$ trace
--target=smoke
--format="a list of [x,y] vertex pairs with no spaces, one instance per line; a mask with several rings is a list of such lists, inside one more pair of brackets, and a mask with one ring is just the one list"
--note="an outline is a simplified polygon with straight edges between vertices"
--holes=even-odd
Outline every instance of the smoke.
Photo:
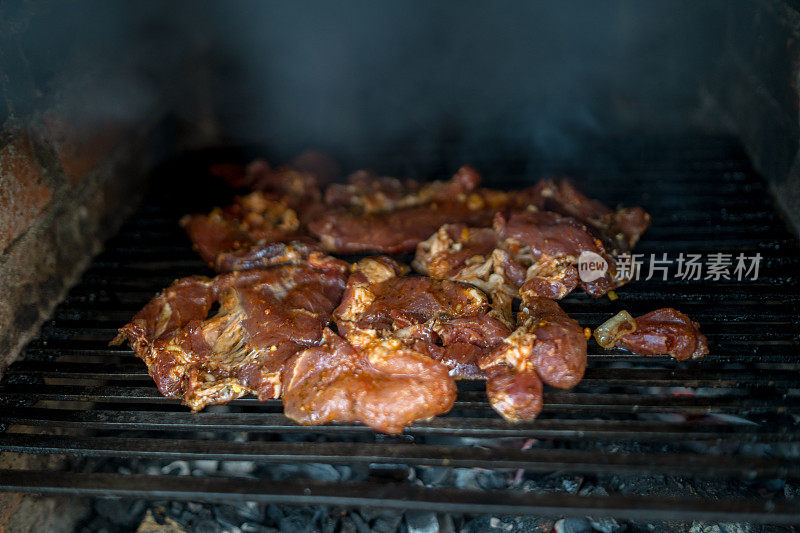
[[711,6],[699,7],[691,2],[595,2],[575,0],[554,2],[350,2],[313,1],[274,3],[235,1],[215,5],[213,37],[217,50],[225,56],[224,75],[216,78],[217,109],[226,133],[235,140],[263,143],[285,156],[307,146],[318,146],[353,155],[398,147],[423,156],[449,148],[466,157],[490,149],[515,149],[561,157],[575,155],[585,136],[602,136],[641,126],[660,132],[685,128],[698,101],[699,83],[718,53]]
[[185,81],[192,66],[190,62],[196,43],[191,39],[195,31],[200,31],[198,19],[177,16],[187,7],[185,3],[135,2],[107,2],[100,0],[85,0],[77,2],[11,0],[0,5],[0,95],[5,104],[0,106],[5,112],[2,122],[6,127],[25,125],[43,113],[55,115],[80,127],[108,121],[131,122],[147,118],[158,107],[164,110],[168,95],[178,92],[188,95],[193,90]]
[[661,132],[685,129],[699,104],[700,87],[720,54],[717,5],[668,0],[594,2],[589,0],[476,2],[368,2],[363,0],[274,2],[235,0],[200,2],[10,1],[0,5],[0,84],[9,117],[22,121],[36,110],[56,108],[83,120],[102,118],[136,119],[156,105],[189,124],[202,122],[203,109],[212,108],[228,141],[266,145],[276,158],[287,158],[308,147],[319,147],[360,165],[368,155],[383,157],[399,153],[424,165],[443,160],[475,161],[481,154],[512,152],[566,159],[578,155],[587,137],[601,137],[635,129]]

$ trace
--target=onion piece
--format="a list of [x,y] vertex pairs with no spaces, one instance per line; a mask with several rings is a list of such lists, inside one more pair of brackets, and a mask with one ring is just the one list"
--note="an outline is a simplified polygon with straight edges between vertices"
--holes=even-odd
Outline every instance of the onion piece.
[[612,348],[616,345],[619,338],[628,333],[635,331],[638,327],[636,321],[627,311],[623,310],[595,329],[594,334],[595,339],[600,346],[606,349]]

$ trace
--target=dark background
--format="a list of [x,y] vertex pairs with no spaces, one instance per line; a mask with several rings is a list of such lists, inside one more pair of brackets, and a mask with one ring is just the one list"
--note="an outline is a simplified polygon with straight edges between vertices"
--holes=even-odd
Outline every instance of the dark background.
[[55,108],[81,122],[109,117],[132,122],[157,111],[172,116],[186,145],[214,142],[262,144],[277,158],[289,157],[305,147],[325,148],[357,166],[362,159],[399,151],[423,165],[444,148],[465,159],[477,152],[508,150],[557,158],[577,157],[594,140],[625,134],[728,133],[741,137],[761,171],[785,188],[797,150],[797,37],[800,32],[800,16],[792,2],[735,0],[671,1],[434,2],[303,1],[299,2],[27,2],[17,0],[0,5],[0,80],[6,129],[35,120],[37,115]]

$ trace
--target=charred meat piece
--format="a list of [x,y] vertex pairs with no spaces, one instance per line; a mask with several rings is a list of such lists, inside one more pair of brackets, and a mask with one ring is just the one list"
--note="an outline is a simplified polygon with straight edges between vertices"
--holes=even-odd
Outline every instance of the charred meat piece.
[[321,199],[320,180],[315,174],[299,170],[291,166],[272,168],[266,160],[258,159],[249,164],[246,168],[246,181],[253,190],[275,194],[288,199],[289,203],[295,206],[311,203],[319,203]]
[[416,255],[412,264],[416,270],[435,278],[466,282],[478,287],[491,297],[492,315],[513,328],[512,303],[513,299],[519,296],[518,288],[525,278],[525,269],[510,258],[509,254],[500,249],[501,245],[497,232],[489,228],[471,228],[464,224],[448,224],[439,228],[435,234],[418,245]]
[[[614,280],[615,264],[599,240],[593,238],[584,226],[573,219],[550,212],[529,211],[514,213],[508,220],[499,215],[495,221],[495,230],[512,257],[527,268],[526,286],[520,287],[523,297],[528,294],[532,297],[560,298],[572,290],[574,281],[592,296],[599,297],[616,287]],[[587,282],[579,280],[575,268],[581,255],[586,252],[595,254],[605,260],[608,266],[608,271],[597,279]]]
[[543,408],[543,386],[541,380],[535,371],[529,370],[517,371],[506,365],[499,365],[486,368],[486,394],[492,408],[505,419],[512,422],[535,420]]
[[401,180],[397,178],[378,175],[368,170],[359,170],[348,177],[347,184],[332,184],[325,190],[324,201],[327,206],[346,208],[355,213],[375,213],[389,211],[397,208],[406,203],[419,192],[421,185],[416,180]]
[[[138,356],[144,360],[161,393],[168,397],[179,398],[195,412],[208,405],[224,403],[249,393],[263,400],[278,397],[281,391],[280,376],[285,361],[301,350],[318,344],[345,287],[348,264],[330,257],[313,257],[306,264],[230,273],[213,278],[193,277],[178,280],[148,303],[127,325],[122,327],[112,344],[119,344],[127,339]],[[215,302],[219,302],[219,311],[212,316],[207,316]]]
[[347,184],[333,184],[326,189],[325,196],[325,205],[345,207],[351,212],[358,214],[380,213],[402,208],[414,207],[435,202],[443,202],[467,199],[466,195],[479,193],[480,176],[476,170],[469,166],[462,166],[451,180],[443,181],[439,180],[423,183],[411,179],[401,180],[393,177],[379,176],[368,170],[360,170],[349,176]]
[[[615,264],[605,251],[601,243],[590,235],[584,226],[573,219],[550,212],[525,211],[514,214],[508,219],[500,213],[495,216],[494,229],[468,227],[463,224],[442,225],[433,236],[419,244],[413,265],[419,271],[434,277],[462,281],[476,285],[491,295],[493,307],[499,318],[511,323],[511,302],[516,296],[526,301],[541,297],[553,299],[561,299],[579,285],[588,293],[597,298],[617,286],[614,280]],[[591,253],[608,264],[608,271],[597,279],[585,282],[580,280],[576,266],[583,253]]]
[[279,242],[265,242],[229,252],[224,252],[217,255],[214,264],[214,269],[221,273],[282,265],[299,264],[308,260],[313,256],[318,257],[324,257],[323,253],[316,250],[316,246],[306,241],[292,241],[287,243]]
[[309,223],[309,230],[319,239],[326,250],[339,253],[354,253],[373,252],[400,253],[413,251],[418,243],[431,235],[437,228],[446,223],[464,223],[474,226],[489,226],[496,211],[504,208],[508,199],[505,193],[477,188],[480,177],[473,168],[466,166],[461,168],[451,180],[423,185],[411,192],[416,186],[398,183],[390,187],[388,182],[380,181],[373,187],[367,187],[367,194],[359,195],[354,187],[352,195],[338,190],[327,200],[350,207],[333,208]]
[[503,344],[480,358],[479,366],[487,373],[487,392],[491,404],[496,411],[509,421],[531,420],[540,412],[542,404],[542,382],[557,388],[572,388],[583,378],[587,362],[587,339],[583,329],[560,308],[556,302],[545,298],[535,298],[525,303],[518,314],[516,330],[504,340]]
[[312,149],[306,149],[291,160],[289,166],[294,169],[315,176],[317,181],[317,186],[323,186],[332,182],[341,176],[341,167],[338,161],[324,152]]
[[595,338],[599,345],[607,349],[619,346],[636,354],[648,356],[661,355],[669,355],[678,360],[694,359],[701,358],[709,353],[707,338],[699,331],[699,324],[693,321],[689,317],[673,308],[662,308],[650,312],[634,319],[627,311],[622,311],[597,328],[594,333]]
[[597,231],[612,252],[630,251],[650,224],[650,215],[640,207],[627,208],[621,207],[614,211],[598,201],[588,198],[566,179],[546,179],[524,192],[518,198],[525,203],[536,206],[540,210],[553,211],[573,218]]
[[467,284],[427,277],[405,277],[408,268],[385,256],[365,259],[356,264],[350,277],[341,304],[333,313],[339,332],[356,347],[368,346],[377,341],[400,340],[404,345],[445,364],[454,377],[464,378],[484,377],[478,365],[479,357],[499,345],[510,332],[509,328],[500,321],[488,315],[488,299],[483,292]]
[[235,163],[220,163],[211,166],[210,172],[228,182],[232,187],[276,194],[280,196],[289,196],[297,200],[303,199],[318,202],[321,196],[320,191],[321,186],[334,180],[340,172],[338,163],[329,156],[319,151],[309,150],[303,152],[286,165],[274,169],[265,159],[257,159],[247,165]]
[[342,211],[328,212],[309,224],[309,229],[319,240],[327,251],[337,253],[358,253],[377,252],[397,254],[413,251],[418,244],[444,223],[456,221],[466,221],[474,225],[484,225],[489,223],[493,213],[482,211],[472,211],[463,204],[426,205],[367,215],[355,215]]
[[402,345],[399,341],[379,341],[356,347],[326,328],[323,334],[322,344],[305,350],[294,356],[285,366],[282,376],[284,409],[286,416],[304,425],[315,425],[333,421],[346,422],[358,421],[384,433],[401,433],[404,427],[415,420],[427,419],[450,410],[456,398],[456,386],[446,366]]
[[[208,264],[219,271],[226,271],[248,267],[267,266],[281,262],[281,253],[276,253],[275,244],[294,242],[295,249],[315,249],[315,243],[303,230],[297,210],[290,207],[285,199],[279,199],[261,192],[255,192],[236,198],[233,204],[225,208],[216,208],[208,215],[199,214],[187,215],[181,219],[181,223],[193,243],[193,247]],[[289,253],[284,258],[289,261],[293,255]]]
[[544,298],[537,298],[523,304],[517,318],[517,329],[495,350],[481,358],[480,365],[484,369],[501,364],[509,366],[517,371],[535,370],[545,384],[559,388],[572,388],[582,379],[586,366],[587,338],[583,328],[573,319],[568,316],[555,301]]

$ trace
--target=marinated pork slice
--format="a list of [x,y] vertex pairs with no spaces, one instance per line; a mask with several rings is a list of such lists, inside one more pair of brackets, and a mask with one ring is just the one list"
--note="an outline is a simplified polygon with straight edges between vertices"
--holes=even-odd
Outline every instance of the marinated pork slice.
[[301,153],[286,165],[274,168],[265,159],[257,159],[246,165],[235,163],[220,163],[211,166],[210,172],[226,181],[233,187],[276,194],[280,196],[289,196],[298,200],[307,199],[317,202],[321,199],[320,187],[336,179],[340,172],[339,164],[329,156],[319,151],[308,150]]
[[349,197],[347,192],[337,191],[329,200],[349,207],[333,207],[309,223],[309,229],[320,241],[326,250],[338,253],[356,253],[373,252],[400,253],[413,251],[418,243],[426,238],[440,226],[447,223],[464,223],[474,226],[490,226],[495,212],[504,208],[507,202],[507,193],[477,188],[480,177],[473,168],[466,166],[461,168],[451,180],[422,185],[412,193],[406,185],[396,185],[397,192],[392,196],[382,193],[387,187],[379,183],[376,187],[382,192],[376,195],[373,188],[368,188],[366,194],[358,194],[355,187]]
[[411,179],[401,180],[393,177],[379,176],[369,170],[360,170],[349,176],[347,184],[332,184],[325,191],[325,201],[326,205],[345,207],[352,213],[359,214],[381,213],[397,209],[418,206],[433,202],[464,201],[472,194],[479,194],[480,175],[472,166],[465,165],[448,181],[439,180],[423,183]]
[[[195,412],[208,405],[224,403],[247,394],[253,394],[262,400],[279,397],[281,390],[280,376],[285,362],[298,352],[318,344],[344,289],[348,271],[347,263],[328,257],[315,256],[303,264],[229,273],[215,278],[195,277],[179,279],[158,295],[121,329],[112,344],[120,344],[126,339],[146,364],[161,393],[168,397],[179,398]],[[208,316],[216,301],[220,310],[212,316]]]
[[[200,256],[213,268],[222,271],[268,266],[285,262],[294,262],[297,257],[296,252],[303,250],[305,254],[316,248],[315,241],[305,233],[297,210],[289,206],[285,198],[277,198],[261,192],[254,192],[245,196],[237,197],[232,205],[225,208],[216,208],[208,215],[199,214],[187,215],[181,219],[181,223]],[[290,244],[294,247],[290,250],[275,245]]]
[[627,311],[622,311],[597,328],[594,333],[595,338],[599,345],[607,349],[618,346],[640,355],[650,356],[659,355],[669,355],[678,360],[694,359],[701,358],[709,353],[707,338],[699,331],[699,324],[691,320],[688,316],[673,308],[662,308],[650,312],[634,319]]
[[537,416],[542,406],[542,389],[540,381],[554,387],[565,389],[575,387],[583,377],[587,362],[587,333],[552,300],[544,298],[534,298],[524,303],[517,317],[517,329],[504,340],[503,344],[491,352],[483,355],[478,366],[487,373],[487,394],[494,409],[509,421],[531,420]]
[[[528,210],[514,214],[507,219],[501,215],[496,218],[494,228],[513,260],[527,268],[526,279],[520,289],[521,295],[532,297],[560,298],[572,290],[574,281],[591,296],[600,297],[617,286],[614,280],[616,265],[599,240],[592,237],[584,225],[569,217],[565,217],[555,213]],[[585,282],[580,279],[575,268],[581,255],[587,251],[604,259],[609,268],[605,274],[594,280]]]
[[[512,323],[511,310],[512,299],[519,297],[525,301],[541,297],[559,300],[580,285],[586,292],[597,298],[618,285],[614,280],[615,264],[605,251],[600,242],[589,234],[585,227],[574,220],[551,212],[522,211],[507,218],[501,214],[496,215],[493,228],[471,228],[464,224],[444,225],[428,239],[419,244],[413,265],[417,270],[433,277],[467,282],[479,287],[490,295],[496,315],[507,323]],[[608,271],[596,279],[585,282],[580,279],[576,268],[581,254],[590,252],[606,261]]]
[[385,176],[380,176],[368,170],[360,170],[348,176],[347,183],[333,183],[325,190],[324,199],[325,204],[329,206],[346,208],[355,213],[375,213],[389,211],[397,208],[409,198],[414,197],[421,187],[420,183],[414,180],[401,180],[397,178]]
[[217,272],[223,273],[282,265],[298,264],[306,261],[313,257],[324,257],[323,253],[316,250],[316,246],[306,241],[291,241],[286,243],[282,242],[264,242],[232,251],[219,253],[214,262],[214,267]]
[[488,299],[483,292],[467,284],[446,280],[439,280],[428,277],[405,277],[408,268],[385,256],[360,260],[354,267],[341,303],[333,314],[339,333],[357,348],[371,345],[377,341],[398,340],[405,346],[443,363],[449,368],[452,376],[459,378],[473,378],[484,377],[478,365],[479,357],[500,345],[511,330],[505,324],[489,315]]
[[524,203],[535,206],[540,210],[553,211],[572,218],[596,230],[604,240],[607,247],[613,252],[623,252],[631,250],[650,224],[650,215],[640,207],[621,207],[614,211],[599,201],[588,198],[566,179],[546,179],[527,189],[518,197]]
[[286,416],[304,425],[315,425],[334,421],[343,422],[361,422],[379,431],[387,433],[401,433],[405,426],[416,420],[427,419],[450,410],[456,398],[456,385],[444,365],[402,345],[400,341],[384,340],[356,347],[326,328],[321,344],[298,353],[285,366],[282,377],[284,409]]

